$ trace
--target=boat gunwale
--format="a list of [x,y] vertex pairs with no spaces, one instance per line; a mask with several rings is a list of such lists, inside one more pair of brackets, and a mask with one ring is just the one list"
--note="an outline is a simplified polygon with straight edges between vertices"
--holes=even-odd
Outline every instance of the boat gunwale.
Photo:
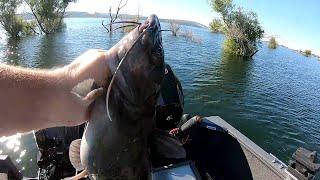
[[[225,129],[229,135],[230,135],[237,140],[240,144],[242,148],[244,148],[255,157],[271,170],[272,170],[274,174],[278,175],[281,178],[285,179],[287,178],[289,174],[285,170],[287,169],[287,165],[280,160],[278,158],[274,156],[274,157],[259,146],[243,134],[235,128],[220,117],[218,116],[208,116],[210,117],[205,117],[204,119],[216,124],[217,125]],[[248,159],[247,158],[249,165],[250,169],[252,168],[251,167]],[[284,166],[281,168],[278,166],[280,165]],[[272,162],[275,161],[275,163]]]

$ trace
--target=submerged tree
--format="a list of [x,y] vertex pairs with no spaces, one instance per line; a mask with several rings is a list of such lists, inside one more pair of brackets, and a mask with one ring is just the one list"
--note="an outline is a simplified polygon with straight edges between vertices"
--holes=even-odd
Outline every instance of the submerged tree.
[[192,30],[188,29],[183,31],[180,33],[181,36],[187,38],[185,39],[195,43],[201,44],[202,42],[202,41],[201,37],[198,36],[194,34]]
[[276,49],[278,44],[277,43],[275,37],[271,37],[269,41],[268,47],[272,49]]
[[24,23],[22,18],[16,15],[16,11],[18,6],[21,4],[21,0],[0,0],[0,24],[2,27],[6,32],[8,36],[14,38],[18,38],[21,34],[23,30]]
[[16,12],[17,6],[18,6],[22,3],[21,2],[20,0],[0,0],[0,23],[2,27],[10,37],[17,38],[22,30],[23,27],[22,26],[21,19],[16,16]]
[[66,9],[68,6],[70,2],[74,2],[74,0],[25,0],[26,4],[27,3],[31,10],[37,22],[37,24],[39,28],[42,32],[46,34],[50,34],[55,32],[62,27],[63,19]]
[[118,4],[117,9],[115,14],[112,13],[112,6],[109,7],[109,16],[110,21],[108,25],[110,27],[107,27],[104,23],[104,21],[102,21],[102,24],[105,29],[107,29],[108,32],[112,33],[113,27],[113,23],[118,19],[120,10],[124,8],[127,5],[128,1],[129,0],[125,0],[125,2],[122,1],[124,0],[120,0]]
[[173,20],[169,20],[169,28],[172,33],[173,36],[177,36],[177,34],[179,31],[181,27],[180,24],[179,24]]
[[209,27],[210,31],[215,32],[223,32],[223,28],[224,29],[222,21],[219,19],[213,19],[211,23],[210,22]]
[[239,8],[235,9],[233,3],[232,5],[232,0],[211,0],[211,4],[214,10],[221,15],[224,27],[224,31],[227,37],[225,48],[232,47],[232,49],[226,50],[231,53],[242,56],[251,57],[258,51],[258,46],[261,42],[261,39],[263,36],[264,31],[263,30],[259,23],[256,13],[252,12],[246,12]]
[[34,28],[36,24],[32,21],[25,21],[22,16],[16,15],[16,11],[19,5],[21,5],[22,1],[23,0],[0,0],[0,24],[2,27],[6,32],[9,37],[13,38],[17,38],[21,36],[28,35],[36,33]]

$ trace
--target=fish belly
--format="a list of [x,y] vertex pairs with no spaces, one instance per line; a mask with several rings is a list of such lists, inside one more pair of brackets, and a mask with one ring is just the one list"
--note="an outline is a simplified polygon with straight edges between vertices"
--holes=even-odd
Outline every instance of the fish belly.
[[149,179],[149,166],[147,142],[147,136],[138,133],[143,130],[135,128],[130,129],[131,132],[129,136],[124,129],[126,129],[125,127],[121,128],[117,123],[117,118],[112,121],[107,117],[105,106],[105,101],[101,98],[95,101],[92,111],[91,120],[89,121],[81,142],[80,152],[81,162],[88,171],[91,178],[96,180],[111,179]]

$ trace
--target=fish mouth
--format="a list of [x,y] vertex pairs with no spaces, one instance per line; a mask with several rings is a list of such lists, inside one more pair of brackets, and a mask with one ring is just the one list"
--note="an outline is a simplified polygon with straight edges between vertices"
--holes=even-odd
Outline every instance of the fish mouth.
[[150,15],[146,21],[139,27],[139,32],[141,33],[143,32],[144,34],[142,38],[142,44],[143,44],[150,49],[154,65],[159,66],[163,65],[164,61],[164,54],[162,42],[162,38],[160,22],[157,16],[155,15]]
[[[122,43],[119,43],[117,55],[120,60],[108,88],[106,102],[106,106],[109,118],[111,118],[109,111],[109,97],[112,85],[116,76],[117,72],[122,73],[117,77],[118,89],[123,95],[128,103],[137,107],[144,105],[151,99],[155,99],[160,91],[160,85],[164,76],[165,67],[164,60],[164,52],[162,42],[161,28],[159,18],[155,15],[150,15],[148,19],[133,30],[124,38]],[[118,71],[123,61],[125,64],[120,72]]]
[[150,73],[150,77],[156,84],[160,84],[162,81],[164,74],[164,52],[163,48],[162,39],[161,29],[160,22],[157,16],[153,14],[149,16],[147,20],[142,24],[138,28],[140,33],[144,33],[143,37],[142,38],[142,44],[146,47],[150,57],[150,61],[153,66],[149,73]]
[[149,16],[148,19],[139,26],[139,31],[141,34],[144,30],[149,29],[159,30],[161,29],[160,22],[158,18],[155,14],[153,14]]

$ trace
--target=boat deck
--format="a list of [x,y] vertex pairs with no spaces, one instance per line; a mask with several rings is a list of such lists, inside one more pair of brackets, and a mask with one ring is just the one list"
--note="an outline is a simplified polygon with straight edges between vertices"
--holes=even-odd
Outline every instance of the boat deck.
[[218,116],[206,117],[205,121],[210,121],[223,128],[228,132],[228,134],[235,138],[239,143],[244,154],[246,158],[251,171],[252,177],[255,180],[263,180],[270,179],[274,180],[293,179],[286,171],[287,166],[273,155],[268,153],[249,139],[228,123]]

